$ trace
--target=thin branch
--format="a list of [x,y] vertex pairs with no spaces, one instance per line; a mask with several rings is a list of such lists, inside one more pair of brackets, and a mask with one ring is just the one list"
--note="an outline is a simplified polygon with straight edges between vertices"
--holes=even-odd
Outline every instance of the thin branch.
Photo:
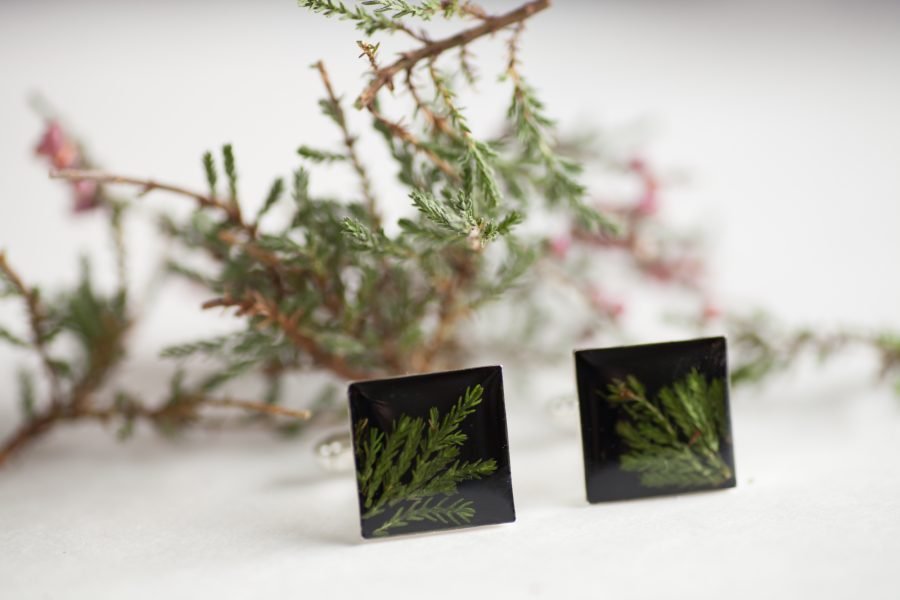
[[140,404],[131,403],[123,407],[95,408],[88,406],[78,407],[74,405],[60,406],[52,406],[22,424],[0,447],[0,467],[4,466],[9,459],[27,445],[33,443],[62,422],[93,420],[105,423],[114,419],[141,419],[153,423],[160,423],[175,416],[184,417],[195,415],[197,409],[205,407],[234,408],[253,413],[258,413],[276,417],[285,417],[305,421],[312,417],[312,412],[308,410],[298,410],[257,402],[231,398],[216,398],[199,395],[190,395],[183,398],[183,403],[174,406],[166,404],[156,408],[149,408]]
[[416,150],[424,155],[441,171],[454,181],[460,181],[460,176],[456,168],[430,148],[405,127],[401,124],[390,120],[375,109],[374,106],[370,106],[369,111],[377,121],[390,131],[393,136],[413,146]]
[[5,252],[0,252],[0,270],[19,295],[23,298],[28,316],[32,347],[39,356],[47,374],[51,390],[51,399],[54,405],[58,405],[62,400],[62,385],[58,371],[50,356],[44,340],[43,323],[45,316],[44,310],[35,291],[26,286],[24,282],[15,270],[9,264],[6,258]]
[[8,460],[25,446],[47,433],[63,415],[60,405],[52,405],[47,411],[30,419],[24,423],[5,441],[0,449],[0,467],[4,466]]
[[163,183],[148,179],[118,175],[99,170],[65,169],[50,169],[50,179],[62,179],[76,181],[90,180],[103,184],[114,184],[133,185],[143,188],[141,195],[157,190],[165,191],[190,198],[196,201],[199,206],[220,210],[237,226],[251,234],[251,237],[255,237],[255,227],[244,222],[239,210],[231,203],[226,204],[213,197],[206,195],[175,185]]
[[272,404],[266,404],[229,398],[206,398],[201,401],[201,405],[234,408],[238,408],[249,411],[262,413],[274,416],[282,416],[294,418],[300,420],[309,420],[312,416],[312,412],[308,410],[295,410]]
[[[193,199],[200,207],[209,208],[222,212],[233,226],[243,231],[250,241],[257,240],[257,228],[256,224],[245,222],[239,205],[235,201],[223,202],[215,197],[203,194],[175,185],[163,183],[148,179],[118,175],[99,170],[63,169],[51,169],[50,174],[51,179],[63,179],[76,181],[85,180],[95,181],[102,184],[118,184],[139,186],[143,188],[141,195],[157,190],[166,191],[174,194]],[[263,262],[279,298],[282,298],[285,292],[279,269],[280,265]],[[235,238],[220,234],[220,239],[230,244],[238,244]],[[259,259],[258,255],[253,258]]]
[[352,165],[359,178],[361,190],[369,213],[376,224],[380,222],[380,218],[377,207],[377,203],[372,190],[371,180],[356,150],[357,138],[350,133],[346,120],[345,114],[338,97],[333,88],[330,77],[322,60],[314,64],[319,73],[329,98],[337,116],[337,121],[343,136],[343,141]]
[[277,304],[254,291],[239,299],[227,297],[217,298],[206,302],[201,306],[205,309],[216,307],[237,307],[236,316],[257,316],[265,319],[260,326],[273,325],[283,332],[293,344],[308,354],[312,359],[315,365],[330,371],[339,376],[349,380],[358,380],[370,378],[373,373],[351,366],[343,357],[331,353],[321,347],[314,338],[302,331],[299,327],[300,314],[286,315],[279,308]]
[[406,86],[417,108],[425,117],[434,130],[443,134],[454,140],[458,139],[457,133],[449,124],[446,118],[436,113],[421,97],[413,80],[413,72],[411,69],[406,72]]
[[369,86],[361,93],[356,102],[358,108],[370,108],[373,104],[376,96],[383,87],[391,82],[396,75],[414,67],[423,60],[435,58],[448,50],[468,44],[481,37],[492,34],[513,24],[526,20],[535,14],[550,7],[551,0],[533,0],[506,14],[494,17],[485,16],[479,25],[444,39],[430,42],[416,50],[403,54],[400,59],[388,66],[378,70]]

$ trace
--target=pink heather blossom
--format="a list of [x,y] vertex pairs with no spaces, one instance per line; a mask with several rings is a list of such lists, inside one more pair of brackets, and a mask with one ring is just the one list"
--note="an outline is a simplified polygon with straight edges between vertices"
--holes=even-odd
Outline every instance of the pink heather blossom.
[[625,307],[623,303],[609,297],[600,289],[592,285],[588,292],[589,299],[592,305],[595,309],[611,319],[615,320],[622,316],[625,311]]
[[88,212],[100,206],[100,197],[98,191],[98,185],[96,181],[84,180],[72,181],[73,199],[74,199],[73,210],[76,213]]
[[[58,122],[49,120],[39,143],[35,149],[35,155],[47,158],[52,166],[57,169],[76,168],[83,168],[85,165],[77,143],[68,137]],[[72,191],[73,203],[73,212],[78,213],[88,212],[102,205],[98,185],[95,181],[81,180],[74,180],[69,182]]]
[[644,188],[643,193],[639,201],[635,207],[635,211],[640,215],[647,216],[655,214],[659,210],[658,193],[658,184],[653,176],[649,175],[644,178]]
[[643,186],[642,194],[638,202],[634,208],[635,213],[642,216],[647,216],[655,214],[658,210],[659,206],[658,197],[659,184],[656,177],[643,159],[639,158],[635,158],[628,162],[628,168],[640,178]]
[[643,159],[639,157],[635,157],[629,161],[627,166],[629,170],[642,175],[647,173],[647,168],[646,163]]
[[561,235],[551,239],[549,246],[551,254],[555,257],[561,260],[567,256],[568,252],[572,245],[572,241],[570,237],[566,235]]
[[701,323],[707,323],[719,319],[722,315],[722,311],[719,306],[708,300],[704,304],[701,315]]
[[58,169],[75,167],[80,162],[80,158],[77,145],[67,138],[60,125],[54,121],[50,121],[35,151],[38,156],[45,156],[50,159],[53,166]]

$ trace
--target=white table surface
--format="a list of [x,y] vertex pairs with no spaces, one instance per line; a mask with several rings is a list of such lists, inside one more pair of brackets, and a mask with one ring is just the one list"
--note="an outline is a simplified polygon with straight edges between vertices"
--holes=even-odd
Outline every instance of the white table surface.
[[[810,365],[765,387],[738,391],[733,398],[738,484],[735,490],[591,506],[585,502],[576,424],[549,419],[541,404],[573,386],[568,362],[532,373],[506,365],[516,524],[365,543],[359,538],[353,476],[320,472],[310,455],[315,436],[287,442],[257,432],[195,433],[172,444],[143,429],[126,444],[88,424],[54,432],[0,473],[0,598],[492,597],[897,598],[896,567],[900,551],[900,403],[886,387],[871,384],[872,357],[855,352],[821,370]],[[564,126],[588,120],[608,127],[642,118],[657,131],[647,151],[657,163],[692,174],[688,184],[669,193],[669,216],[709,232],[719,297],[731,307],[764,305],[794,322],[900,327],[896,262],[900,254],[900,114],[900,8],[889,2],[752,3],[559,1],[553,12],[534,22],[525,39],[525,65]],[[306,65],[326,55],[340,89],[356,90],[359,82],[353,30],[312,19],[288,0],[259,2],[4,2],[0,11],[0,245],[32,280],[47,284],[74,278],[75,247],[98,255],[107,244],[99,222],[73,220],[63,211],[64,196],[27,154],[41,126],[24,105],[27,92],[39,87],[90,140],[92,149],[109,168],[201,186],[198,155],[225,140],[236,143],[245,189],[262,195],[272,175],[290,170],[296,145],[334,135],[315,115],[319,86]],[[197,297],[178,287],[161,299],[140,335],[128,375],[153,394],[166,378],[154,355],[166,343],[229,326],[216,317],[193,319]],[[0,355],[0,433],[16,426],[14,374],[21,361],[5,350]],[[505,99],[488,91],[474,108],[476,123],[488,124]],[[136,279],[150,275],[149,250],[132,258]],[[490,64],[499,64],[499,45],[482,50]],[[2,303],[0,315],[7,324],[19,313]],[[148,232],[136,229],[134,241],[150,244]]]

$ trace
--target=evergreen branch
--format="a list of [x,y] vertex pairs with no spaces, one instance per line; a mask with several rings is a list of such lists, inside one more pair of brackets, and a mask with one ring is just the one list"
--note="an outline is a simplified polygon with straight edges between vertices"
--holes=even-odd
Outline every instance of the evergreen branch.
[[485,143],[475,139],[462,112],[455,103],[455,95],[432,63],[427,66],[433,83],[448,112],[451,123],[458,131],[466,149],[461,161],[465,188],[469,190],[476,186],[480,188],[489,206],[495,208],[501,201],[501,194],[491,162],[496,158],[496,153]]
[[342,231],[351,239],[354,246],[357,250],[367,251],[380,255],[389,255],[402,258],[408,258],[412,255],[409,249],[388,238],[380,227],[376,232],[358,219],[347,217],[342,221]]
[[341,103],[333,88],[330,78],[323,61],[318,61],[314,66],[318,71],[328,96],[328,102],[334,115],[334,119],[340,127],[346,149],[346,155],[349,159],[358,177],[362,194],[370,216],[375,224],[381,220],[377,208],[377,202],[373,194],[371,181],[356,149],[357,138],[350,133]]
[[18,372],[20,399],[20,405],[23,415],[26,420],[34,418],[36,407],[36,392],[34,379],[30,371],[23,369]]
[[203,405],[228,408],[238,408],[249,412],[258,413],[274,416],[279,416],[288,417],[299,420],[309,420],[312,416],[312,412],[308,410],[295,410],[268,403],[262,403],[229,398],[203,398],[202,403]]
[[61,423],[92,421],[106,423],[112,420],[120,420],[129,427],[137,419],[144,420],[163,430],[169,430],[174,426],[195,421],[198,417],[198,409],[205,407],[216,407],[238,409],[248,413],[306,421],[312,417],[311,412],[306,410],[294,410],[274,405],[225,397],[217,398],[193,394],[180,397],[177,402],[170,402],[155,408],[145,406],[128,397],[119,396],[119,401],[111,403],[107,408],[96,408],[93,404],[52,406],[39,413],[33,413],[0,447],[0,468],[4,465],[26,445],[34,442]]
[[119,184],[136,186],[142,188],[140,195],[144,195],[155,190],[165,191],[192,199],[201,207],[215,209],[225,214],[228,219],[238,227],[245,230],[249,233],[254,231],[252,227],[244,222],[239,212],[230,204],[223,203],[214,197],[206,195],[175,185],[158,182],[151,180],[113,174],[98,170],[66,169],[50,169],[50,179],[64,179],[74,181],[95,181],[102,184]]
[[376,121],[390,135],[413,147],[418,152],[422,154],[427,158],[443,173],[454,182],[460,182],[460,175],[455,167],[426,144],[400,123],[392,121],[379,112],[373,104],[367,108]]
[[618,226],[595,209],[585,204],[586,188],[576,179],[582,168],[575,162],[559,156],[555,150],[557,144],[553,134],[555,121],[545,114],[545,106],[537,97],[535,91],[524,79],[519,70],[518,44],[525,22],[520,22],[516,26],[508,44],[509,54],[506,76],[513,84],[513,93],[507,115],[512,124],[514,131],[524,150],[524,161],[535,161],[543,166],[544,173],[539,182],[544,190],[548,201],[551,205],[562,201],[568,204],[581,224],[591,230],[599,228],[604,233],[618,234]]
[[358,6],[351,8],[346,7],[343,2],[332,0],[299,0],[299,6],[309,9],[316,13],[329,17],[336,17],[342,20],[349,20],[355,22],[357,28],[369,35],[379,31],[385,31],[390,32],[401,31],[422,42],[422,37],[411,30],[402,23],[397,22],[378,12],[371,13]]
[[369,379],[373,373],[350,365],[342,355],[327,351],[314,336],[301,330],[299,322],[301,315],[299,311],[289,315],[282,312],[277,303],[264,297],[258,291],[249,291],[242,299],[225,296],[205,302],[202,307],[206,309],[217,307],[230,307],[237,308],[236,316],[260,317],[258,327],[276,327],[299,349],[305,352],[313,361],[316,366],[329,370],[339,376],[349,380]]
[[[124,357],[124,338],[132,325],[126,313],[125,296],[120,293],[108,298],[97,296],[90,283],[89,272],[85,265],[80,283],[73,292],[63,295],[59,301],[47,306],[40,302],[37,291],[27,287],[0,254],[0,272],[13,284],[25,301],[33,328],[32,347],[41,357],[50,385],[50,398],[45,409],[38,410],[34,399],[33,384],[23,385],[23,403],[29,404],[24,422],[6,440],[0,447],[0,466],[21,448],[42,436],[61,420],[75,418],[91,408],[93,396]],[[63,331],[75,338],[82,358],[75,367],[51,357],[46,344],[59,333]]]
[[437,14],[442,14],[446,19],[462,13],[458,0],[428,0],[418,3],[411,3],[404,0],[365,0],[361,4],[374,7],[374,13],[379,14],[393,11],[391,18],[396,20],[411,16],[427,21]]
[[348,158],[345,154],[318,149],[303,144],[297,151],[300,156],[316,163],[324,163],[343,162],[348,160]]
[[371,108],[378,93],[382,88],[390,83],[397,74],[410,70],[423,61],[436,58],[448,50],[468,44],[480,38],[494,33],[529,18],[550,6],[550,0],[533,0],[508,13],[498,16],[485,16],[480,25],[443,39],[426,43],[418,49],[403,54],[400,59],[378,71],[369,85],[358,97],[356,104],[358,108]]
[[[0,277],[6,282],[13,293],[21,297],[25,305],[31,335],[30,344],[39,357],[44,367],[51,389],[51,399],[54,404],[61,402],[62,390],[62,384],[57,364],[51,357],[47,345],[49,335],[46,324],[46,311],[41,302],[38,290],[34,288],[29,288],[7,260],[5,252],[0,251]],[[19,339],[8,332],[3,337],[9,341],[14,342]]]
[[413,70],[411,69],[406,72],[405,84],[416,106],[416,111],[422,113],[435,132],[443,134],[453,141],[458,141],[458,133],[451,127],[446,118],[436,113],[432,107],[422,99],[417,87],[413,80]]
[[262,206],[261,206],[256,215],[254,228],[258,230],[259,222],[274,206],[281,198],[284,192],[284,180],[278,177],[273,183]]
[[223,161],[229,188],[229,201],[236,211],[239,211],[237,185],[238,176],[236,168],[236,164],[232,144],[225,144],[222,149]]
[[888,332],[872,332],[845,330],[822,332],[806,328],[801,328],[791,331],[765,314],[760,313],[748,316],[730,318],[727,323],[730,343],[734,346],[734,364],[731,370],[731,380],[734,385],[742,385],[756,383],[794,365],[801,357],[810,355],[822,362],[829,360],[843,350],[853,347],[867,348],[876,354],[881,364],[880,377],[895,377],[900,393],[900,334]]
[[624,380],[615,380],[609,385],[606,399],[612,405],[621,408],[622,412],[615,427],[628,449],[620,458],[622,470],[637,472],[643,485],[650,487],[662,487],[669,486],[687,488],[722,484],[733,477],[732,470],[721,456],[720,447],[726,433],[724,387],[722,380],[709,381],[695,368],[687,376],[660,390],[655,401],[648,399],[644,386],[631,374]]
[[450,214],[442,204],[438,202],[432,194],[425,192],[415,190],[410,193],[410,198],[415,206],[423,216],[439,227],[447,231],[463,237],[467,236],[469,232],[464,223],[456,216]]
[[21,347],[27,347],[29,346],[28,342],[23,339],[19,336],[15,334],[7,328],[1,325],[0,326],[0,339],[14,346]]
[[[251,242],[258,238],[257,224],[245,222],[235,195],[226,203],[214,197],[205,195],[177,186],[144,179],[117,175],[95,170],[65,169],[51,169],[49,177],[77,181],[94,181],[105,184],[120,184],[140,186],[142,190],[140,196],[155,190],[161,190],[193,199],[199,207],[213,209],[224,214],[229,224],[242,232]],[[276,294],[280,299],[284,293],[282,280],[279,270],[280,265],[276,259],[273,261],[263,261],[267,274],[275,289]],[[233,153],[227,144],[223,150],[230,185],[236,186],[237,177]],[[237,238],[222,229],[217,232],[218,239],[232,245],[238,244]],[[251,246],[244,248],[258,259],[262,254]]]
[[204,153],[202,160],[209,190],[209,198],[215,198],[217,194],[216,188],[217,184],[218,176],[214,159],[211,152],[208,151]]

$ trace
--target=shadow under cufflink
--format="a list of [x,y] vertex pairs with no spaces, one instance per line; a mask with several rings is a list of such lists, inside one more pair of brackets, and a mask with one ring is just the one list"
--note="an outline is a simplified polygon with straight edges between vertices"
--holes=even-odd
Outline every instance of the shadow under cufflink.
[[733,440],[730,419],[726,340],[722,337],[684,341],[577,351],[575,356],[587,496],[590,503],[736,487]]
[[360,382],[350,384],[349,395],[362,534],[366,538],[511,522],[515,520],[501,367],[493,366],[454,371]]

